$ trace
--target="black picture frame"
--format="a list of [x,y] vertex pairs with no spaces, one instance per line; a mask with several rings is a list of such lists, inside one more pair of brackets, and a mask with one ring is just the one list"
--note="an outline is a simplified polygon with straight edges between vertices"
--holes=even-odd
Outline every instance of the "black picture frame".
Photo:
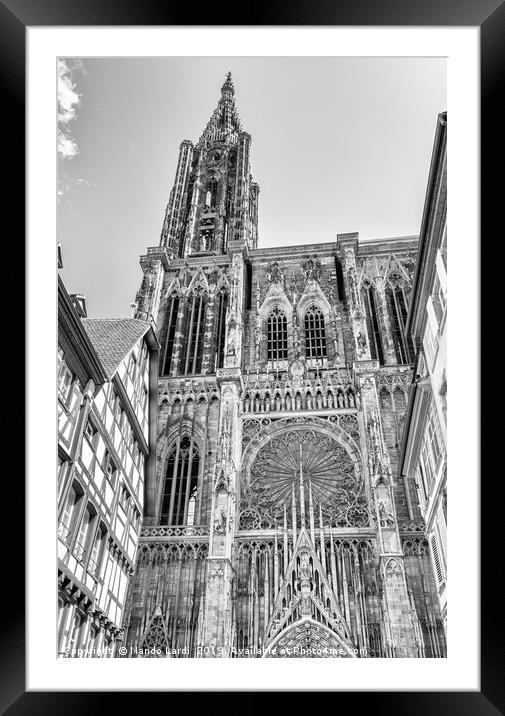
[[[500,338],[491,307],[500,305],[495,277],[503,242],[498,215],[503,205],[503,181],[500,170],[504,153],[503,118],[498,102],[504,95],[505,4],[500,0],[372,0],[338,3],[275,0],[243,5],[244,17],[240,18],[231,3],[211,4],[199,10],[198,25],[231,25],[454,26],[480,26],[481,36],[481,235],[482,244],[481,269],[483,291],[481,311],[482,356],[491,356],[496,380],[491,384],[491,375],[481,382],[481,415],[486,415],[499,395]],[[4,310],[11,318],[17,339],[8,352],[16,368],[24,333],[19,323],[20,304],[27,288],[22,269],[25,253],[25,196],[25,72],[26,28],[34,26],[194,25],[194,12],[188,5],[145,0],[0,0],[0,33],[2,110],[5,187],[3,217],[11,216],[13,228],[6,265],[15,270],[15,293],[4,291]],[[499,469],[493,470],[492,461],[500,436],[499,420],[493,419],[481,431],[481,691],[361,693],[358,708],[363,708],[362,698],[367,698],[375,711],[403,714],[490,715],[505,713],[503,666],[504,641],[498,578],[503,564],[498,533],[499,511],[503,503],[503,482]],[[23,714],[80,714],[110,710],[118,694],[98,692],[25,692],[25,612],[22,558],[25,542],[19,523],[25,507],[20,465],[24,452],[22,444],[16,454],[16,471],[4,472],[4,480],[11,480],[8,511],[16,517],[15,537],[4,549],[4,592],[9,602],[3,607],[0,712],[16,716]],[[8,431],[21,437],[24,424],[19,407],[24,404],[23,379],[10,382],[10,394],[4,399],[19,410],[12,410]],[[140,704],[139,697],[129,694],[129,706]],[[460,535],[459,549],[465,549],[465,535]],[[356,694],[339,693],[339,704],[343,696],[355,698]]]

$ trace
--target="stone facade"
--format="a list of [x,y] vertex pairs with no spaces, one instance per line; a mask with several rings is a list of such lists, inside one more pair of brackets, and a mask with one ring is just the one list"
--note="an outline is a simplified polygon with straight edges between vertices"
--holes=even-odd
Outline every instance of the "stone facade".
[[412,377],[411,348],[405,329],[418,247],[418,237],[391,238],[360,243],[357,234],[338,235],[336,242],[267,249],[258,248],[258,188],[249,171],[251,137],[242,131],[235,107],[233,83],[227,76],[219,103],[198,143],[183,142],[159,244],[140,259],[144,277],[136,299],[136,318],[154,322],[161,347],[156,432],[156,471],[148,485],[143,527],[124,622],[129,656],[222,657],[445,657],[445,640],[425,529],[414,478],[398,475],[399,454]]

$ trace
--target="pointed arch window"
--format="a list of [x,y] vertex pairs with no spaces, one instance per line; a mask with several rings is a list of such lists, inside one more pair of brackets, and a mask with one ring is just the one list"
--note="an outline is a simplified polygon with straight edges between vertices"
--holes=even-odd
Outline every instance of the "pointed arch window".
[[377,312],[377,298],[374,286],[367,282],[363,284],[362,291],[362,297],[365,308],[366,319],[368,335],[370,343],[371,358],[379,361],[381,365],[384,364],[384,360],[382,342]]
[[168,461],[161,507],[160,524],[171,526],[193,524],[195,512],[195,504],[198,485],[198,478],[200,462],[200,458],[198,450],[194,443],[193,439],[186,435],[180,438],[172,448]]
[[397,361],[399,363],[409,363],[409,341],[406,340],[405,330],[407,318],[407,303],[403,286],[398,283],[393,277],[386,289],[386,301],[391,324],[392,335]]
[[309,359],[321,360],[327,356],[326,347],[325,324],[323,313],[320,308],[313,304],[310,305],[305,314],[305,335],[306,357]]
[[178,295],[173,295],[169,300],[166,315],[166,334],[165,349],[161,369],[161,376],[169,376],[172,363],[174,345],[180,299]]
[[184,349],[179,372],[180,374],[189,375],[201,373],[202,369],[204,344],[205,326],[205,321],[207,297],[203,292],[197,291],[188,297],[186,306],[184,331],[186,336],[184,345]]
[[208,181],[207,185],[205,197],[205,204],[210,208],[215,208],[217,203],[217,196],[218,184],[216,178],[212,178]]
[[226,326],[226,315],[228,304],[228,294],[223,288],[219,292],[217,302],[217,319],[216,342],[216,368],[222,368],[224,364],[224,355]]
[[287,321],[286,316],[280,307],[275,306],[269,315],[267,321],[267,360],[275,362],[280,361],[287,360],[288,356],[287,339]]

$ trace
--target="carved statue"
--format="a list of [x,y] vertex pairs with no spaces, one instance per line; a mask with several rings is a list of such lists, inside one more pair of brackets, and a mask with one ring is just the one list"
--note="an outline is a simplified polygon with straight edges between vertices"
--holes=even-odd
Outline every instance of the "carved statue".
[[309,553],[304,552],[300,555],[300,559],[299,576],[300,580],[310,580],[312,577],[312,572],[309,559]]
[[303,265],[303,272],[306,283],[307,282],[314,280],[319,282],[321,274],[321,265],[316,255],[306,261]]
[[367,343],[366,339],[363,333],[360,331],[357,338],[357,343],[360,349],[363,351],[366,349]]
[[220,534],[224,534],[226,530],[227,522],[226,513],[224,507],[220,506],[217,511],[214,521],[214,533]]
[[354,266],[350,266],[348,270],[348,281],[350,290],[350,294],[352,305],[355,308],[360,305],[360,301],[358,292],[357,287],[356,270]]
[[266,274],[267,281],[270,283],[284,283],[285,277],[285,271],[283,267],[275,260],[270,266]]
[[386,508],[384,501],[380,500],[378,509],[379,513],[379,518],[381,526],[386,527],[391,526],[395,523],[392,515]]
[[237,334],[237,330],[235,326],[230,326],[230,330],[228,338],[227,347],[227,354],[233,356],[237,355],[236,354]]

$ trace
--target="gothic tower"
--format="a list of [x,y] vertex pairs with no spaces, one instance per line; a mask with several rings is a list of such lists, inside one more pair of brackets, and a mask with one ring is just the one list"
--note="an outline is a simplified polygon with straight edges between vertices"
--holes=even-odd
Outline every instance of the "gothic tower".
[[359,243],[357,234],[339,235],[336,242],[267,249],[258,248],[258,186],[250,176],[250,135],[241,130],[230,72],[222,87],[220,100],[196,146],[183,140],[158,247],[149,248],[141,260],[144,276],[136,301],[136,317],[153,323],[161,346],[157,426],[156,477],[146,486],[144,523],[125,621],[126,643],[137,655],[235,657],[444,657],[445,644],[415,481],[397,478],[396,469],[411,376],[410,349],[403,336],[417,247],[416,236]]

